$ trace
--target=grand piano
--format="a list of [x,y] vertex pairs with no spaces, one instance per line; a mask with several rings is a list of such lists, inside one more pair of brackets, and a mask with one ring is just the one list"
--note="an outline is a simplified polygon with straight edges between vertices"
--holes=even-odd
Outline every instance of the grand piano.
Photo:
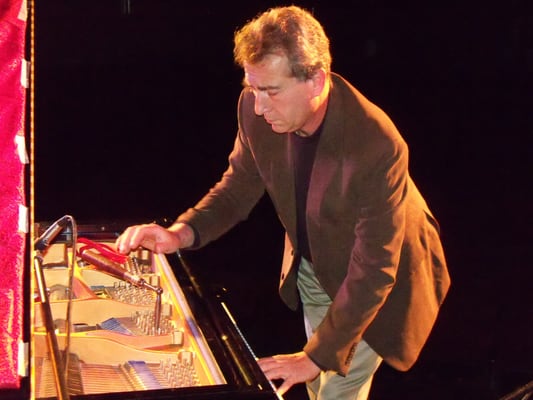
[[[51,243],[46,243],[36,255],[31,326],[32,337],[30,398],[41,399],[58,398],[87,399],[274,399],[279,398],[272,383],[263,375],[256,362],[254,353],[241,333],[222,297],[203,288],[182,254],[161,255],[142,249],[122,258],[113,250],[113,242],[124,227],[110,224],[76,225],[67,224]],[[53,227],[45,222],[35,230],[41,236]]]

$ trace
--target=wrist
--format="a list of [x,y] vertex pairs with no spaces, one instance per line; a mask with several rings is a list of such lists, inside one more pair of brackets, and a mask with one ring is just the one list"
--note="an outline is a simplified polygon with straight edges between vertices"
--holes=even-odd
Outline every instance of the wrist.
[[168,228],[168,231],[175,236],[178,240],[179,244],[179,248],[185,248],[190,247],[194,244],[195,238],[195,234],[193,229],[188,225],[180,222],[174,224]]
[[317,361],[315,357],[311,356],[309,353],[305,353],[309,359],[319,370],[323,371],[327,371],[328,369],[321,364],[321,363]]

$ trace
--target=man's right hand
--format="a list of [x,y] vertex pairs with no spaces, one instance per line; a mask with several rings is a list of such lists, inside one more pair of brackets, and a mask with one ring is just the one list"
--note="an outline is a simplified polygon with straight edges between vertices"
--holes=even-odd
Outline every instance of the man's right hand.
[[180,248],[190,247],[194,242],[194,230],[189,226],[182,223],[176,223],[167,229],[157,224],[151,224],[137,225],[129,227],[120,235],[115,244],[117,249],[120,253],[125,254],[140,247],[146,248],[156,253],[171,253],[176,251]]

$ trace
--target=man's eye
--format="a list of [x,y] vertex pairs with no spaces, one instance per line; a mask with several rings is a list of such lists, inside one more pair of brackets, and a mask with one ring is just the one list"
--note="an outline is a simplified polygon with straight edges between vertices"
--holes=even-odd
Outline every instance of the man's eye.
[[273,97],[279,94],[281,90],[279,88],[273,89],[259,89],[248,86],[248,87],[256,97],[259,95],[266,95],[269,97]]

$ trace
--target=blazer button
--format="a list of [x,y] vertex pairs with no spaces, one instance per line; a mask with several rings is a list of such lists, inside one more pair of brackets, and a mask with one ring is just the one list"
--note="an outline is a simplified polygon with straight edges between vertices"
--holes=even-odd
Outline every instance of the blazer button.
[[281,280],[284,280],[285,279],[285,275],[283,272],[281,275]]

